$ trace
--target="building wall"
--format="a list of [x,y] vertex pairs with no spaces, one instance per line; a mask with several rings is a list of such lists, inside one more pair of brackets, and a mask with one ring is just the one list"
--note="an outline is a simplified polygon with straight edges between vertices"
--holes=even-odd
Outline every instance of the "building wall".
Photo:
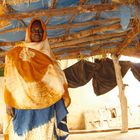
[[111,114],[111,110],[117,107],[117,105],[119,109],[119,100],[117,95],[115,96],[110,95],[112,94],[106,94],[98,97],[95,95],[93,90],[91,80],[88,84],[82,87],[74,89],[69,89],[69,92],[72,100],[71,104],[68,109],[69,112],[68,117],[68,124],[69,128],[73,130],[78,129],[92,129],[107,128],[109,125],[109,123],[112,118]]

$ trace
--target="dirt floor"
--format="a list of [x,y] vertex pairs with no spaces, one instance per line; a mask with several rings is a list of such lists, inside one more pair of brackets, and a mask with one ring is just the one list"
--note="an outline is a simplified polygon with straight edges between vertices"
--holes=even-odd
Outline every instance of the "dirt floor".
[[108,132],[96,133],[79,134],[73,134],[69,135],[68,139],[66,140],[140,140],[140,129],[136,129],[138,130],[130,130],[126,133],[122,133],[119,131]]
[[[69,140],[140,140],[140,129],[136,129],[138,130],[129,130],[129,132],[125,133],[121,133],[120,131],[106,132],[91,133],[77,134],[70,134],[68,138],[66,139]],[[0,135],[0,140],[3,140],[3,135]]]

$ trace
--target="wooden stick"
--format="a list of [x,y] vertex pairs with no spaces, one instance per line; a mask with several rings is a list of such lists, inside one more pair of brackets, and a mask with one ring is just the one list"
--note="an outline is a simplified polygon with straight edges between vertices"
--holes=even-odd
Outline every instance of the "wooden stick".
[[[113,39],[121,38],[125,37],[127,32],[122,32],[120,33],[106,34],[107,35],[101,34],[103,35],[95,35],[88,37],[83,38],[69,41],[62,42],[58,43],[60,42],[55,42],[54,44],[50,44],[51,48],[58,48],[62,47],[60,48],[66,47],[72,45],[70,46],[74,45],[78,44],[78,46],[80,42],[80,44],[82,43],[86,43],[86,45],[89,41],[91,45],[92,43],[96,43],[100,42],[97,40],[101,39],[100,40],[104,39],[104,41],[105,41]],[[22,44],[22,41],[18,41],[20,42],[0,42],[0,46],[14,46],[20,44],[18,45]],[[101,42],[103,42],[103,41],[99,41]],[[49,40],[50,42],[50,39]]]
[[[104,47],[115,46],[121,43],[122,42],[106,42],[106,43],[94,45],[92,46],[89,45],[78,47],[77,46],[68,48],[67,49],[63,49],[56,51],[55,52],[56,55],[61,55],[65,53],[74,53],[77,52],[75,53],[79,52],[80,53],[82,51],[87,51],[87,50],[92,52],[93,50],[94,53],[102,49],[102,50],[106,50],[106,48]],[[55,50],[54,48],[53,50]],[[107,49],[108,51],[108,48]]]
[[[99,55],[109,54],[112,53],[110,54],[115,54],[117,50],[117,48],[116,47],[110,48],[105,48],[109,46],[109,45],[113,45],[116,46],[122,43],[120,42],[113,43],[109,42],[111,43],[99,44],[101,45],[92,46],[92,49],[90,49],[91,53],[87,54],[82,54],[83,57],[87,57]],[[62,55],[66,52],[64,51],[62,52],[54,52],[54,56],[55,54],[56,59],[60,60],[67,59],[72,59],[79,58],[81,54],[80,55],[80,51],[71,51],[73,52],[67,51],[65,56],[62,57]],[[140,58],[140,47],[139,50],[136,46],[136,48],[132,47],[134,48],[126,48],[122,53],[122,55],[129,56],[135,56],[139,58]],[[85,46],[84,43],[83,42],[83,46],[82,45],[80,46],[79,44],[79,47],[87,47],[89,50],[90,46],[90,45],[85,43]],[[5,56],[5,52],[0,52],[0,56],[3,57]],[[75,46],[71,46],[69,47],[73,47]],[[75,47],[77,47],[76,45]]]
[[100,35],[96,35],[88,37],[78,39],[62,42],[58,42],[54,44],[51,44],[51,48],[62,48],[64,45],[64,47],[67,46],[79,44],[86,42],[90,42],[89,41],[93,43],[101,42],[103,41],[97,41],[103,39],[105,40],[106,38],[107,40],[110,39],[117,37],[121,37],[120,38],[124,36],[126,34],[119,36],[119,33],[115,33],[113,34]]
[[79,33],[74,33],[67,36],[58,37],[54,38],[50,39],[52,38],[49,39],[50,44],[53,44],[55,42],[60,42],[69,40],[82,38],[88,36],[92,35],[96,33],[107,31],[110,31],[121,28],[120,24],[115,24],[111,25],[107,25],[102,27],[98,27],[96,28],[83,31],[77,32]]
[[47,29],[51,29],[66,28],[73,28],[85,26],[98,25],[104,25],[102,24],[106,23],[110,22],[108,23],[113,22],[118,22],[121,20],[118,18],[108,18],[110,19],[106,19],[100,20],[90,21],[78,23],[72,23],[74,24],[70,23],[61,25],[47,26]]
[[[66,49],[76,48],[77,47],[79,49],[83,47],[84,49],[84,47],[88,50],[95,47],[94,46],[98,47],[96,46],[99,46],[101,48],[102,47],[106,47],[108,45],[114,45],[114,43],[118,45],[123,41],[121,41],[116,40],[122,38],[122,39],[126,37],[124,36],[118,36],[120,37],[116,37],[112,38],[114,37],[104,39],[102,40],[96,40],[85,42],[78,44],[76,44],[68,46],[57,47],[56,50],[57,48],[61,48],[62,50],[68,48]],[[51,48],[55,50],[55,48],[54,49],[53,47]]]
[[[69,25],[73,23],[72,22],[78,14],[76,12],[75,15],[74,13],[68,21],[68,23]],[[67,26],[66,29],[65,35],[68,35],[70,31],[70,26]]]
[[[28,0],[24,1],[26,0],[15,0],[17,1],[13,0],[6,0],[6,4],[15,5],[16,4],[29,3],[29,0],[27,1]],[[32,2],[37,2],[39,0],[30,0]],[[2,0],[1,2],[0,0],[0,4],[3,4]]]
[[87,0],[80,0],[79,5],[81,5],[85,4]]
[[[73,24],[71,23],[60,25],[47,26],[47,30],[59,29],[63,28],[61,29],[66,28],[73,28],[85,26],[98,25],[100,24],[101,25],[108,22],[110,23],[111,22],[112,23],[121,21],[117,18],[109,18],[111,19],[98,20],[85,22],[79,23],[75,23]],[[27,29],[23,27],[24,28],[14,28],[1,31],[0,30],[0,34],[8,33],[11,32],[20,31],[24,31]],[[47,23],[49,19],[50,18],[47,18],[45,23],[47,24]]]
[[56,4],[57,0],[51,0],[51,8],[55,8],[56,6]]
[[0,34],[3,34],[13,32],[25,31],[26,29],[26,27],[19,28],[18,26],[18,28],[14,28],[1,31],[0,30]]
[[95,11],[94,12],[98,11],[115,10],[117,7],[117,5],[111,4],[99,4],[95,5],[94,4],[90,5],[83,5],[70,7],[55,9],[39,10],[30,12],[16,13],[15,13],[0,15],[0,20],[9,19],[9,20],[12,19],[19,19],[32,17],[47,16],[60,16],[68,14],[71,14],[83,12],[91,12]]
[[5,65],[5,63],[1,63],[3,64],[0,64],[0,68],[3,68]]
[[121,54],[122,51],[127,47],[130,42],[131,44],[132,39],[140,32],[140,24],[138,23],[136,23],[134,27],[133,25],[133,27],[128,33],[126,38],[122,43],[122,45],[121,43],[118,47],[117,45],[118,50],[117,53],[118,55]]

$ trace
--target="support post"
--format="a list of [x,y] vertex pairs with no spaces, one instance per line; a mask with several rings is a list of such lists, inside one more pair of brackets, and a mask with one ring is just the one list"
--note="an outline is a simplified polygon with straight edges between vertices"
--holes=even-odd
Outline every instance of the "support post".
[[127,99],[125,95],[125,84],[123,84],[122,76],[121,72],[121,68],[119,62],[119,57],[115,55],[112,55],[112,59],[114,64],[114,67],[116,75],[116,80],[118,85],[119,91],[119,95],[121,110],[121,111],[122,127],[121,132],[128,132],[128,110]]

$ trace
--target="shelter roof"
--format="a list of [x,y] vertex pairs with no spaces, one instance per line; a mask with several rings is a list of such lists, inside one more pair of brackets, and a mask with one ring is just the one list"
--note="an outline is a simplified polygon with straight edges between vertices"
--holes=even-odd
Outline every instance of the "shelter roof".
[[30,21],[34,17],[38,17],[43,19],[46,24],[47,29],[46,31],[48,36],[49,42],[57,59],[67,59],[76,58],[82,56],[86,57],[87,56],[103,55],[109,53],[117,54],[121,54],[129,56],[134,56],[139,57],[140,53],[140,26],[139,22],[140,18],[140,4],[139,0],[80,0],[0,0],[0,46],[1,50],[0,56],[4,56],[3,52],[8,50],[16,44],[20,44],[24,41],[25,35],[25,31]]

